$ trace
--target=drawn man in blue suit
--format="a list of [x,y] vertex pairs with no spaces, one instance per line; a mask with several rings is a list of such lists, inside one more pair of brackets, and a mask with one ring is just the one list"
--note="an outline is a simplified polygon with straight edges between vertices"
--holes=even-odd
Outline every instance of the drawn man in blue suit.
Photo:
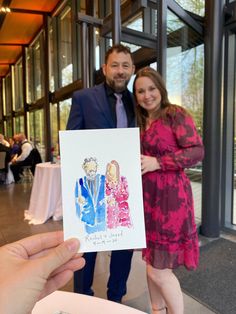
[[104,231],[106,228],[106,215],[105,192],[105,176],[103,175],[97,174],[97,170],[98,166],[96,158],[91,157],[89,158],[85,158],[83,165],[84,170],[86,175],[84,178],[80,178],[76,183],[75,191],[76,203],[76,211],[77,215],[85,224],[85,228],[87,233],[92,233],[100,231]]
[[[128,47],[119,44],[111,47],[107,52],[105,58],[105,62],[102,67],[103,73],[105,77],[105,82],[96,86],[77,91],[73,94],[71,109],[67,125],[67,129],[71,130],[86,129],[103,129],[123,127],[135,127],[135,113],[133,96],[127,88],[128,83],[135,70],[131,52]],[[130,272],[133,250],[117,250],[111,252],[110,270],[110,274],[107,287],[107,295],[108,299],[117,302],[121,302],[122,298],[126,293],[126,283]],[[90,295],[94,294],[92,288],[94,271],[97,252],[84,253],[86,264],[82,271],[75,272],[74,277],[74,291],[80,293]]]

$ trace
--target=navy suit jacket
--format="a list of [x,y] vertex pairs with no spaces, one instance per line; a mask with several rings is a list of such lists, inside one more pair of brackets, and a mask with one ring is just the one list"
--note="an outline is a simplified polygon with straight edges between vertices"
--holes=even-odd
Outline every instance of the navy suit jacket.
[[[111,109],[105,91],[104,82],[91,88],[81,90],[74,92],[72,99],[72,104],[70,113],[67,125],[67,130],[88,129],[97,129],[116,128],[115,122],[112,118]],[[134,101],[133,96],[130,92],[130,103],[125,106],[128,122],[128,127],[135,127],[135,122]]]

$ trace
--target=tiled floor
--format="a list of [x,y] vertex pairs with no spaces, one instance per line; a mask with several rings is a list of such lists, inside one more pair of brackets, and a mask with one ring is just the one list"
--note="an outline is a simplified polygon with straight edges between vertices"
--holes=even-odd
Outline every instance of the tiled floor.
[[[50,220],[44,224],[40,225],[29,225],[24,219],[24,211],[28,208],[31,186],[29,183],[20,183],[22,184],[0,185],[0,245],[11,242],[30,235],[38,233],[62,229],[62,221],[54,221]],[[145,272],[145,264],[141,258],[141,251],[136,251],[133,256],[132,267],[128,283],[128,290],[127,294],[123,300],[123,303],[130,306],[141,310],[147,313],[150,313],[150,305],[147,288]],[[106,298],[106,284],[108,276],[109,262],[110,255],[109,252],[98,253],[94,281],[94,289],[97,297]],[[207,314],[214,313],[206,307],[189,296],[184,294],[184,298],[185,314]],[[72,291],[73,282],[71,281],[61,290]]]

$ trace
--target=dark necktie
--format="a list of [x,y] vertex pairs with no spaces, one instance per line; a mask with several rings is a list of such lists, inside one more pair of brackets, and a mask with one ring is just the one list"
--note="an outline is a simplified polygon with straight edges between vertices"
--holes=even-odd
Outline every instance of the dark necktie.
[[116,114],[117,124],[117,128],[124,128],[128,126],[126,113],[123,102],[122,103],[121,97],[122,99],[122,94],[118,94],[116,93],[114,94],[117,100],[116,103]]

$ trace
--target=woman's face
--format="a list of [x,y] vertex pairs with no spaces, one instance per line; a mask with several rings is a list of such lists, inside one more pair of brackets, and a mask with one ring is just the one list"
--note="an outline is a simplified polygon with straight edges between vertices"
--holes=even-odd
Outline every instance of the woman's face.
[[154,83],[149,77],[140,77],[136,80],[135,85],[135,94],[137,101],[138,105],[139,105],[146,110],[147,110],[149,116],[160,108],[161,104],[161,95],[159,90]]
[[116,181],[116,168],[114,164],[110,163],[108,166],[107,170],[107,174],[109,181]]

